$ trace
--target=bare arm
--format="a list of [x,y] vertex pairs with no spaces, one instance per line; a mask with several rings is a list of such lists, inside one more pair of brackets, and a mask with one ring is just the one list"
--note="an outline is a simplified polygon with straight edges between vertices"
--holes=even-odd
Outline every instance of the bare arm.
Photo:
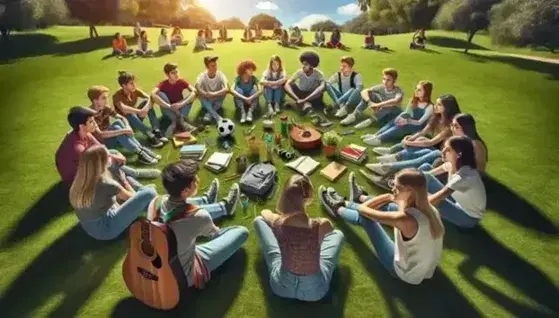
[[207,98],[208,96],[209,98],[209,92],[206,91],[202,89],[200,84],[198,83],[197,82],[195,88],[198,93],[199,96]]
[[375,221],[394,227],[401,228],[405,219],[406,215],[404,211],[400,210],[396,212],[391,212],[389,213],[370,208],[363,204],[359,205],[357,209],[361,216],[363,216]]
[[104,139],[110,138],[126,134],[126,130],[122,129],[118,129],[120,130],[107,130],[105,131],[97,130],[97,134],[101,136]]
[[436,206],[452,194],[453,190],[445,186],[444,188],[437,192],[433,194],[429,195],[429,202],[434,206]]
[[324,81],[322,81],[320,85],[308,96],[303,100],[306,102],[321,94],[324,90],[326,85]]
[[[119,104],[118,106],[123,113],[126,114],[139,114],[143,111],[142,110],[132,107],[125,105],[123,104],[125,103],[120,102],[120,106]],[[116,104],[115,106],[117,106]]]
[[334,229],[331,222],[327,219],[326,218],[322,218],[318,221],[320,222],[319,227],[319,235],[320,241],[321,243],[324,237],[325,236],[333,231]]
[[261,215],[266,222],[266,223],[270,225],[270,226],[278,220],[280,219],[280,216],[277,214],[272,212],[271,210],[266,209],[261,212]]
[[248,98],[236,91],[236,87],[237,87],[235,83],[231,89],[231,93],[235,96],[233,97],[236,97],[245,101],[247,101],[250,99]]
[[480,141],[476,140],[473,144],[474,144],[474,151],[477,169],[479,171],[484,172],[486,168],[486,165],[487,151],[485,147]]
[[430,174],[434,176],[437,176],[447,172],[444,167],[444,164],[435,168],[428,172]]
[[394,200],[394,198],[392,194],[388,193],[387,194],[379,195],[361,204],[368,206],[370,208],[377,209],[386,204]]
[[372,90],[369,88],[367,89],[363,89],[361,92],[361,97],[364,101],[368,103],[371,102],[371,101],[369,97],[369,92]]
[[285,91],[290,95],[288,96],[296,96],[292,89],[291,85],[294,80],[292,77],[291,79],[287,80],[284,87]]
[[374,106],[378,108],[390,107],[393,106],[401,104],[402,100],[403,97],[401,96],[399,97],[398,97],[388,100],[378,103],[374,103]]
[[155,103],[164,108],[171,109],[172,107],[172,106],[161,98],[158,94],[160,90],[156,87],[152,90],[151,95],[151,96]]
[[405,143],[406,146],[419,147],[431,147],[445,140],[448,136],[448,132],[446,130],[441,132],[434,137],[430,139],[423,139],[419,140],[407,141]]
[[123,180],[124,187],[119,185],[119,193],[117,194],[117,198],[121,201],[126,201],[134,196],[136,192],[134,190],[130,185],[126,179]]

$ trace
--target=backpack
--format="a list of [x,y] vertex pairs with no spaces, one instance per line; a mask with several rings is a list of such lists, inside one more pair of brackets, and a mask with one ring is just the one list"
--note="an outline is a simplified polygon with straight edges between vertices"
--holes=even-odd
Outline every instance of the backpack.
[[[352,72],[350,78],[350,87],[352,88],[356,88],[355,82],[355,78],[358,73],[356,72]],[[338,81],[339,91],[342,92],[342,77],[341,72],[338,72]]]
[[253,196],[268,199],[273,197],[278,180],[277,170],[270,162],[263,162],[261,163],[253,163],[248,167],[241,177],[239,184],[241,191],[248,196]]

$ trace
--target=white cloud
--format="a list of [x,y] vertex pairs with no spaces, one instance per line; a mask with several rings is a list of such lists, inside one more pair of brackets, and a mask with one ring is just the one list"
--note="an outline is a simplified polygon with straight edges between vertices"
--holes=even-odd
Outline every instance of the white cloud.
[[279,8],[276,4],[270,1],[261,1],[256,4],[256,8],[262,10],[278,10]]
[[361,11],[359,7],[356,3],[351,3],[337,8],[337,13],[341,15],[352,16],[356,16],[361,14]]
[[321,21],[332,20],[329,16],[321,14],[311,14],[304,17],[298,22],[293,25],[300,27],[301,28],[306,28],[308,29],[314,24]]

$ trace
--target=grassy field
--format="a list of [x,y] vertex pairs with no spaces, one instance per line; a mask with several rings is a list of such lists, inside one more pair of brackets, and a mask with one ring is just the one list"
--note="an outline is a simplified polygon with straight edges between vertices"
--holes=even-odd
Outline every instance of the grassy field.
[[[432,316],[557,316],[559,309],[558,227],[559,223],[559,151],[559,124],[559,66],[499,55],[495,51],[552,57],[552,54],[519,49],[492,47],[487,36],[476,36],[474,48],[468,56],[461,52],[465,44],[463,33],[429,32],[429,49],[423,52],[408,50],[409,34],[376,38],[377,42],[390,48],[388,53],[361,50],[362,36],[344,36],[349,52],[320,49],[321,68],[326,75],[336,72],[341,55],[351,54],[357,61],[356,69],[362,73],[367,86],[379,82],[383,67],[396,67],[400,72],[399,84],[408,98],[417,80],[428,79],[434,83],[434,94],[454,93],[463,112],[474,113],[481,133],[488,145],[490,158],[486,183],[489,200],[487,213],[478,229],[465,234],[448,225],[441,268],[433,279],[418,286],[410,286],[390,277],[376,258],[362,229],[335,220],[346,236],[340,265],[333,278],[331,294],[322,301],[310,304],[280,299],[272,295],[267,283],[267,273],[253,231],[243,250],[235,255],[212,279],[205,291],[185,293],[178,308],[170,313],[161,313],[147,308],[131,297],[122,280],[121,265],[127,249],[126,235],[113,242],[96,242],[82,231],[63,191],[54,164],[54,153],[68,128],[66,117],[69,106],[87,105],[86,88],[97,83],[117,90],[117,70],[128,70],[137,75],[139,87],[149,91],[163,76],[162,67],[167,60],[179,63],[182,75],[192,82],[203,69],[202,53],[192,53],[192,46],[181,47],[175,54],[147,59],[106,59],[112,35],[117,31],[131,33],[131,28],[99,27],[100,39],[86,40],[87,28],[57,27],[36,33],[15,34],[10,45],[0,47],[0,114],[2,119],[0,145],[0,203],[0,261],[3,273],[0,277],[0,307],[5,317],[50,316],[119,317],[172,315],[190,317],[339,317]],[[275,43],[241,44],[236,31],[234,43],[216,44],[212,54],[220,56],[220,67],[232,81],[236,64],[244,58],[252,58],[260,66],[259,75],[272,54],[280,54],[290,74],[297,69],[300,49],[279,48]],[[220,225],[243,224],[252,230],[251,219],[264,207],[273,208],[275,200],[257,206],[252,202],[247,214],[240,213]],[[164,156],[159,167],[178,158],[178,151],[168,145],[159,152]],[[228,96],[225,107],[227,117],[234,117],[233,100]],[[347,174],[333,186],[347,194]],[[281,182],[291,173],[277,159]],[[202,186],[207,185],[215,175],[202,169]],[[324,216],[315,201],[308,212],[314,216]],[[242,128],[237,125],[238,153],[242,153]],[[312,177],[315,186],[326,183],[317,171]],[[358,136],[344,137],[343,144],[358,141]],[[156,43],[158,30],[151,29],[151,43]],[[200,107],[197,101],[190,119],[197,117]],[[222,182],[222,194],[232,182]],[[372,193],[381,193],[378,189],[368,186]],[[349,164],[350,170],[357,171],[357,165]],[[316,156],[325,166],[326,159]],[[233,172],[233,163],[225,174]]]

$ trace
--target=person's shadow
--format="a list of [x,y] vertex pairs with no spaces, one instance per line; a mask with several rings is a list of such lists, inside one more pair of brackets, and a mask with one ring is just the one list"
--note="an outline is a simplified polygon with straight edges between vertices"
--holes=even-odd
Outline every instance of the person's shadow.
[[98,241],[88,236],[78,224],[48,247],[23,270],[19,277],[6,287],[0,301],[3,317],[28,317],[54,295],[64,295],[64,297],[51,312],[50,315],[56,317],[74,317],[104,280],[123,254],[125,241],[120,239],[113,241]]
[[224,264],[215,271],[211,273],[211,279],[203,290],[197,290],[193,288],[189,288],[181,292],[179,303],[177,307],[169,311],[162,311],[151,308],[132,297],[121,300],[113,309],[111,317],[142,317],[146,316],[155,317],[224,317],[237,297],[243,284],[247,263],[247,255],[245,250],[241,249],[236,253]]

